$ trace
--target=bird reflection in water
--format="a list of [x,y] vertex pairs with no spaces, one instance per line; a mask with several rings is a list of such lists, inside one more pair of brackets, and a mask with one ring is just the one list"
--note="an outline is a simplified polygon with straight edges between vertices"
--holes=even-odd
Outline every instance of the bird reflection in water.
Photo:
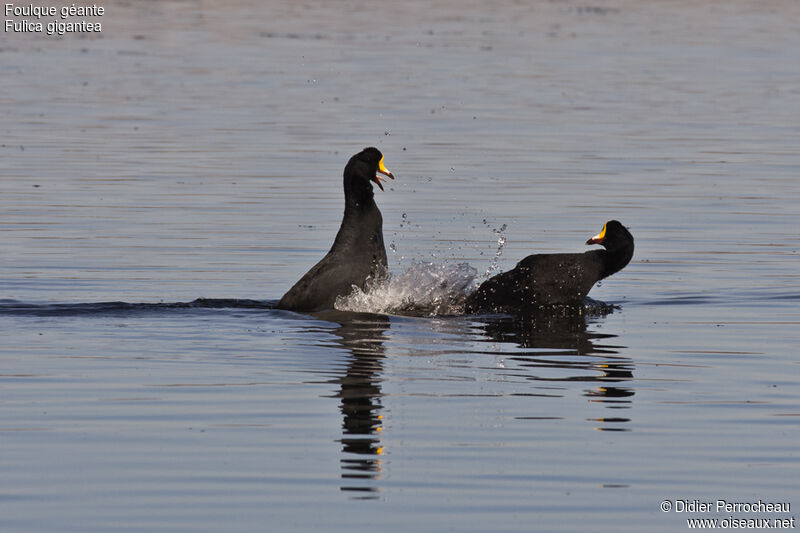
[[359,499],[376,499],[379,488],[374,482],[381,479],[384,449],[381,444],[382,418],[381,387],[383,367],[385,332],[390,326],[388,317],[380,315],[332,311],[319,317],[340,324],[333,332],[338,338],[334,341],[348,350],[350,357],[345,374],[333,381],[339,385],[339,391],[333,396],[340,399],[340,409],[343,417],[341,442],[342,448],[342,491],[357,493]]
[[[617,336],[587,330],[587,324],[595,323],[613,311],[613,307],[587,298],[587,306],[560,306],[512,316],[484,316],[478,326],[487,341],[512,343],[526,350],[510,352],[507,359],[516,363],[516,367],[525,371],[524,378],[540,382],[575,382],[600,383],[595,387],[584,391],[584,395],[592,402],[604,403],[608,409],[627,409],[632,405],[633,389],[622,384],[633,380],[633,363],[629,358],[620,356],[618,350],[623,347],[611,344],[611,340]],[[630,422],[630,418],[621,416],[590,418],[590,422],[599,423],[598,430],[609,431],[630,431],[623,425]]]
[[[521,350],[509,350],[505,361],[513,361],[519,371],[512,374],[535,382],[582,382],[599,384],[583,393],[592,402],[602,402],[609,409],[628,409],[632,404],[633,389],[623,385],[633,379],[633,365],[630,359],[619,355],[620,346],[612,344],[613,335],[589,331],[587,327],[613,311],[612,307],[598,304],[574,308],[562,307],[515,315],[487,315],[471,317],[470,322],[462,322],[465,338],[477,327],[479,340],[517,345]],[[332,381],[340,387],[333,397],[338,398],[342,419],[341,490],[352,493],[356,499],[377,499],[383,470],[384,450],[381,438],[383,423],[382,385],[389,318],[381,315],[335,311],[314,314],[319,318],[340,325],[332,331],[336,338],[334,342],[347,350],[349,357],[344,374]],[[630,431],[625,426],[631,420],[621,415],[590,419],[600,431]]]

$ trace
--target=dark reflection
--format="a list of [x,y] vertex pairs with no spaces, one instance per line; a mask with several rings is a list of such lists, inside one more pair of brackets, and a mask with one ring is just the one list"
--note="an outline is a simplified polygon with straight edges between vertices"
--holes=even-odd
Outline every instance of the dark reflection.
[[[589,331],[587,324],[601,323],[603,317],[613,312],[613,307],[602,305],[594,305],[586,307],[562,307],[546,309],[514,316],[496,316],[482,317],[477,327],[488,341],[515,344],[524,350],[507,353],[506,361],[514,361],[512,372],[523,371],[520,377],[539,382],[573,382],[580,381],[597,385],[584,391],[584,395],[594,402],[602,402],[608,409],[625,409],[631,406],[634,389],[627,385],[633,378],[633,363],[629,358],[619,355],[619,349],[624,348],[613,343],[615,335]],[[602,424],[597,429],[612,431],[628,431],[624,424],[631,422],[628,417],[613,416],[589,421]]]
[[388,316],[345,312],[330,312],[316,316],[340,325],[332,332],[338,337],[335,342],[348,350],[350,357],[344,376],[333,381],[339,384],[339,392],[333,396],[340,399],[340,409],[343,417],[341,445],[342,491],[354,492],[357,498],[371,499],[377,497],[378,487],[374,482],[380,479],[382,472],[383,448],[380,437],[382,426],[382,394],[381,387],[383,367],[385,332],[390,326]]
[[[507,377],[524,379],[536,383],[541,390],[515,393],[524,397],[560,396],[563,390],[557,382],[585,382],[587,386],[583,393],[591,402],[602,402],[608,409],[625,409],[630,408],[634,391],[628,384],[633,378],[633,364],[630,359],[619,355],[620,346],[614,344],[615,335],[601,333],[597,330],[605,315],[614,311],[608,308],[573,309],[562,308],[514,316],[474,316],[465,321],[463,317],[446,321],[449,333],[467,338],[477,329],[479,340],[502,343],[513,348],[503,352],[506,367],[503,372]],[[384,360],[390,319],[382,315],[333,311],[314,315],[319,318],[336,324],[333,343],[345,349],[348,355],[346,367],[340,376],[331,381],[339,387],[333,397],[338,399],[342,418],[341,457],[341,489],[357,499],[378,499],[384,466],[384,448],[382,442]],[[630,418],[622,416],[619,411],[612,416],[587,419],[598,429],[606,431],[629,431]],[[544,417],[538,416],[521,416],[517,418],[536,420],[558,417]],[[592,330],[587,325],[597,324]]]

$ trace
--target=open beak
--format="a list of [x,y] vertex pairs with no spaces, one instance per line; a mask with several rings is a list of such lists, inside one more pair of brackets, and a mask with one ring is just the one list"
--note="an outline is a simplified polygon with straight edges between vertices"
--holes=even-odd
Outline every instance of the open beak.
[[600,233],[587,240],[586,245],[597,244],[602,244],[605,238],[606,232],[606,225],[604,225]]
[[387,180],[379,174],[382,174],[394,180],[393,174],[385,167],[383,157],[379,160],[378,169],[378,173],[373,180],[383,192],[384,190],[382,183]]

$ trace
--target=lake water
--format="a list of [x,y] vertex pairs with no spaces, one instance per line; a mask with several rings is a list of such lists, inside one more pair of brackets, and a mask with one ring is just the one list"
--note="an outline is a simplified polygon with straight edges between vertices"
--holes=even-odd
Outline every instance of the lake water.
[[[100,34],[0,33],[0,230],[0,529],[11,532],[202,531],[684,531],[689,518],[791,520],[800,505],[800,233],[800,2],[707,1],[479,2],[219,2],[166,0],[106,3]],[[613,312],[534,317],[464,316],[411,317],[338,311],[310,317],[270,307],[327,250],[342,218],[341,171],[349,156],[370,145],[379,147],[397,180],[377,195],[394,279],[416,273],[452,280],[475,270],[478,280],[535,252],[575,252],[612,217],[628,225],[637,242],[632,264],[591,291],[591,297],[617,306]],[[678,511],[687,502],[789,502],[791,512]]]

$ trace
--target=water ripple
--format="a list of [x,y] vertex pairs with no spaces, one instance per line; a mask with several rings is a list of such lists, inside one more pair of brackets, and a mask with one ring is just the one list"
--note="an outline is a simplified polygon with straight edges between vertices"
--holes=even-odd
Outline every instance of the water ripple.
[[274,309],[275,302],[270,300],[228,299],[212,299],[200,298],[189,302],[159,303],[131,303],[119,301],[88,303],[29,303],[12,300],[0,300],[0,316],[24,316],[57,317],[80,316],[125,316],[148,313],[158,313],[177,310],[181,311],[219,309],[245,309],[261,311]]

